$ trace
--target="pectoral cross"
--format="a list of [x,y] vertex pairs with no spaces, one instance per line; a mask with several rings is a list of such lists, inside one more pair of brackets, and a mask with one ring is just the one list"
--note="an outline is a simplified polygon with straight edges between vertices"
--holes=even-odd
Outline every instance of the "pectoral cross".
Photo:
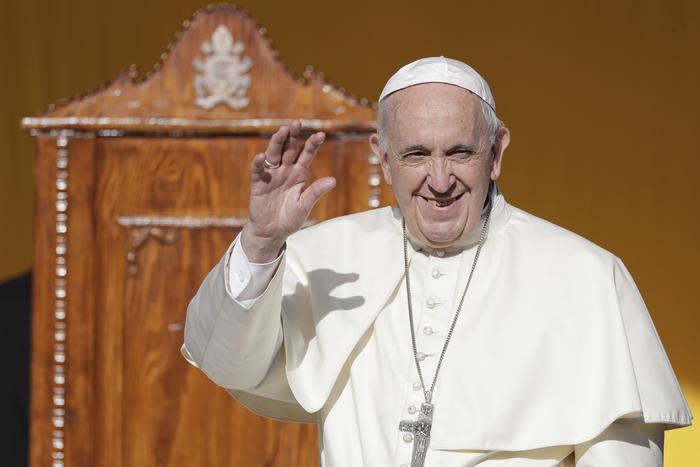
[[399,427],[400,431],[412,433],[414,437],[413,453],[412,454],[411,467],[423,467],[428,446],[430,439],[430,435],[432,423],[433,404],[429,402],[423,402],[417,420],[401,420]]

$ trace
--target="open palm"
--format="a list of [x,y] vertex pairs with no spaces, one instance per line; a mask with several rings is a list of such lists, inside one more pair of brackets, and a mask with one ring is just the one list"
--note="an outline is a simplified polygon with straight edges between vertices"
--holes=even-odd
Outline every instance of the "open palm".
[[252,172],[248,222],[243,230],[242,243],[245,253],[252,262],[267,262],[276,258],[287,237],[301,228],[316,202],[327,192],[335,186],[335,179],[331,177],[320,178],[307,187],[309,168],[314,157],[325,138],[324,132],[313,133],[303,144],[299,152],[301,124],[297,121],[288,126],[281,127],[271,138],[265,152],[255,156],[252,165]]

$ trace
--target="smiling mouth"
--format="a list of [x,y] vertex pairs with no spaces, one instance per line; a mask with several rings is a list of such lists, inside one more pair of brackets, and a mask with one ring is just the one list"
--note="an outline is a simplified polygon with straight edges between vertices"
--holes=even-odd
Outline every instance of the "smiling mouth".
[[440,207],[444,207],[448,206],[452,204],[461,198],[465,194],[463,193],[457,196],[449,198],[442,198],[440,199],[424,197],[425,196],[418,195],[428,203],[434,206]]

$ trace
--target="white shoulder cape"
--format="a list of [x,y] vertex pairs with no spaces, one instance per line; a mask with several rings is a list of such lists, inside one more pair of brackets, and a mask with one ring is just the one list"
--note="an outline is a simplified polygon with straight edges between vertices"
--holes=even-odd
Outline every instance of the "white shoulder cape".
[[[431,443],[434,448],[517,451],[549,446],[578,444],[596,436],[617,419],[666,424],[670,427],[690,425],[692,416],[646,308],[630,274],[618,258],[581,237],[507,204],[501,194],[495,198],[490,229],[465,306],[470,312],[460,318],[443,365],[435,398],[448,406],[436,413]],[[400,214],[397,208],[382,208],[325,222],[292,235],[288,241],[285,259],[261,301],[267,306],[282,297],[283,347],[268,374],[254,390],[231,392],[254,412],[277,419],[313,421],[311,414],[322,408],[353,349],[404,279]]]

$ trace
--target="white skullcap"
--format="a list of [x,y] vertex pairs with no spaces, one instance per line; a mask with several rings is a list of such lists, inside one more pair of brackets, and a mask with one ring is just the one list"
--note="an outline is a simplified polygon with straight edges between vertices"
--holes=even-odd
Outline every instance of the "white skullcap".
[[495,102],[487,82],[470,66],[460,61],[439,56],[420,59],[402,67],[389,79],[379,97],[380,102],[389,95],[397,91],[414,85],[426,83],[445,83],[455,85],[471,92],[483,100],[495,111]]

